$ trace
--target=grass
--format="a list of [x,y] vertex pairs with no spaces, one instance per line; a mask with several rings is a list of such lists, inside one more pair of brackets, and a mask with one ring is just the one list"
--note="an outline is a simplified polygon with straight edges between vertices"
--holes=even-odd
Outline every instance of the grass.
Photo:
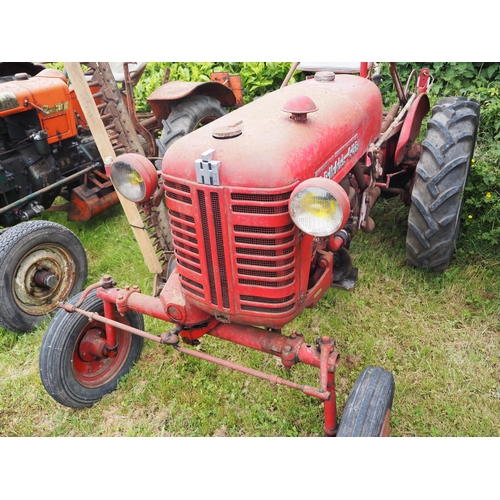
[[[310,343],[323,334],[336,339],[341,358],[336,378],[340,413],[359,372],[369,364],[382,366],[394,373],[396,389],[391,422],[393,436],[500,436],[500,311],[500,260],[495,256],[485,257],[460,246],[450,268],[442,275],[417,270],[407,265],[405,259],[406,209],[396,200],[383,200],[372,212],[378,228],[370,235],[358,233],[351,247],[354,265],[359,268],[359,282],[353,293],[330,289],[316,308],[307,310],[284,330],[285,335],[300,330]],[[38,355],[47,322],[32,333],[20,335],[0,330],[0,436],[322,436],[323,407],[319,401],[283,386],[278,386],[183,355],[171,349],[146,340],[142,357],[116,390],[90,409],[74,410],[59,405],[44,390],[38,374]],[[64,214],[50,212],[43,217],[64,224],[76,233],[86,248],[89,261],[89,284],[99,280],[105,274],[111,274],[121,286],[138,284],[144,293],[151,293],[152,281],[120,207],[116,207],[87,223],[66,223]],[[302,383],[318,386],[319,371],[307,366],[295,366],[287,373],[275,358],[206,336],[198,348],[210,354]],[[159,335],[171,327],[146,316],[146,330]]]

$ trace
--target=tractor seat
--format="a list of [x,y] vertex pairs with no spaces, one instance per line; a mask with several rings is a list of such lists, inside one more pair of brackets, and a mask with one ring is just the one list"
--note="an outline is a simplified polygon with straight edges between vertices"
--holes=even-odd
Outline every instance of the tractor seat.
[[[108,62],[114,78],[117,83],[124,83],[125,79],[124,66],[123,68],[124,62]],[[140,77],[146,66],[147,62],[142,62],[138,63],[128,63],[128,66],[131,79],[134,85]],[[86,75],[85,77],[87,82],[88,82],[92,79],[92,75]]]
[[[124,62],[108,62],[110,68],[117,83],[123,83],[125,79],[123,64],[124,66]],[[138,63],[129,63],[128,67],[131,79],[134,80],[134,75],[137,73],[142,74],[143,71],[147,63],[145,62],[140,62]]]
[[[360,72],[360,62],[300,62],[298,66],[297,65],[297,70],[308,72],[329,71],[340,74],[356,74]],[[368,63],[368,69],[370,70],[374,63]]]

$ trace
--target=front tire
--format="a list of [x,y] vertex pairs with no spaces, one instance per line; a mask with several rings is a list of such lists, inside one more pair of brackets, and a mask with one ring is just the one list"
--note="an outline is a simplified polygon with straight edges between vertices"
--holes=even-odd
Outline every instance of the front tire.
[[34,330],[46,317],[57,309],[58,303],[80,291],[87,277],[87,259],[85,250],[76,235],[64,226],[48,221],[30,221],[21,223],[2,232],[0,236],[0,326],[15,333],[22,333]]
[[444,271],[450,264],[460,232],[460,220],[463,202],[463,193],[468,177],[476,139],[479,120],[479,103],[470,99],[453,97],[440,100],[433,108],[432,117],[429,121],[421,158],[417,166],[408,221],[408,229],[406,243],[406,253],[408,261],[417,268],[423,268],[438,272]]
[[171,112],[166,120],[163,120],[163,129],[160,137],[157,141],[159,155],[163,157],[166,151],[172,144],[185,135],[193,131],[198,127],[206,124],[226,114],[219,101],[213,97],[201,95],[194,95],[186,98],[177,103],[171,105]]
[[337,433],[337,437],[379,437],[388,436],[390,432],[389,423],[393,400],[395,387],[393,375],[382,368],[369,366],[364,369],[356,381],[347,401]]
[[[118,348],[116,358],[91,356],[87,347],[97,340],[105,338],[105,325],[95,320],[90,320],[85,316],[76,312],[70,313],[60,309],[49,325],[40,347],[39,364],[39,372],[43,385],[52,398],[62,405],[72,408],[90,407],[107,394],[115,390],[121,378],[128,373],[140,356],[143,345],[144,338],[116,328],[116,337]],[[144,323],[142,315],[136,312],[127,312],[123,318],[117,311],[112,319],[133,327],[144,330]],[[79,308],[103,315],[103,301],[97,297],[96,292],[92,290]],[[72,299],[70,303],[75,305],[81,294]]]

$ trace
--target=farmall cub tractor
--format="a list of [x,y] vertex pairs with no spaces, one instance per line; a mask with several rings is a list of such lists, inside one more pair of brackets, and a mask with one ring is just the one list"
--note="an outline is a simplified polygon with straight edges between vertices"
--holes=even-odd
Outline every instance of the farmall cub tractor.
[[[161,173],[143,156],[125,153],[107,165],[114,184],[119,193],[148,210],[166,201],[174,251],[167,280],[158,297],[145,295],[136,287],[119,288],[109,275],[61,307],[49,326],[40,348],[40,376],[49,394],[61,404],[75,408],[90,407],[117,386],[118,381],[138,359],[145,338],[205,360],[299,390],[324,402],[324,431],[327,436],[387,436],[395,386],[392,374],[379,367],[366,367],[355,383],[339,422],[336,405],[335,374],[340,358],[334,340],[328,335],[315,340],[296,332],[286,336],[280,331],[305,309],[314,307],[330,287],[352,291],[358,276],[348,251],[356,231],[371,232],[375,227],[369,211],[381,194],[398,195],[410,206],[407,239],[407,259],[415,266],[440,272],[450,264],[459,229],[462,195],[474,148],[479,115],[479,103],[463,98],[444,98],[433,108],[425,140],[420,145],[415,142],[430,105],[426,92],[431,78],[426,68],[412,75],[404,89],[393,64],[389,67],[400,100],[385,114],[380,93],[367,64],[360,65],[357,74],[322,71],[299,83],[285,86],[209,124],[178,141],[164,155]],[[296,384],[278,376],[241,366],[192,348],[206,334],[279,357],[287,370],[301,362],[319,368],[319,380],[316,386]],[[144,313],[174,325],[158,337],[144,331]]]

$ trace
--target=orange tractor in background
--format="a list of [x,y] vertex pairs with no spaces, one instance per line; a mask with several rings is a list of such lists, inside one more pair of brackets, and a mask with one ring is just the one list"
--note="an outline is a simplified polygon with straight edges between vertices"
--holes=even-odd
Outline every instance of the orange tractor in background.
[[[70,221],[86,221],[119,203],[111,181],[105,175],[104,164],[75,93],[62,72],[35,63],[0,63],[0,295],[0,327],[20,333],[32,330],[63,301],[81,289],[87,277],[87,261],[85,251],[75,234],[65,227],[50,221],[32,220],[46,210],[66,210]],[[214,78],[222,81],[198,82],[168,82],[168,69],[163,85],[150,96],[149,101],[153,112],[147,115],[136,115],[132,88],[144,70],[146,63],[83,63],[87,68],[86,77],[116,154],[135,152],[160,159],[171,144],[200,125],[210,122],[226,113],[225,107],[235,107],[242,104],[241,87],[233,77],[215,74]],[[66,200],[65,204],[53,204],[59,196]],[[230,83],[236,83],[235,91],[228,87]]]

